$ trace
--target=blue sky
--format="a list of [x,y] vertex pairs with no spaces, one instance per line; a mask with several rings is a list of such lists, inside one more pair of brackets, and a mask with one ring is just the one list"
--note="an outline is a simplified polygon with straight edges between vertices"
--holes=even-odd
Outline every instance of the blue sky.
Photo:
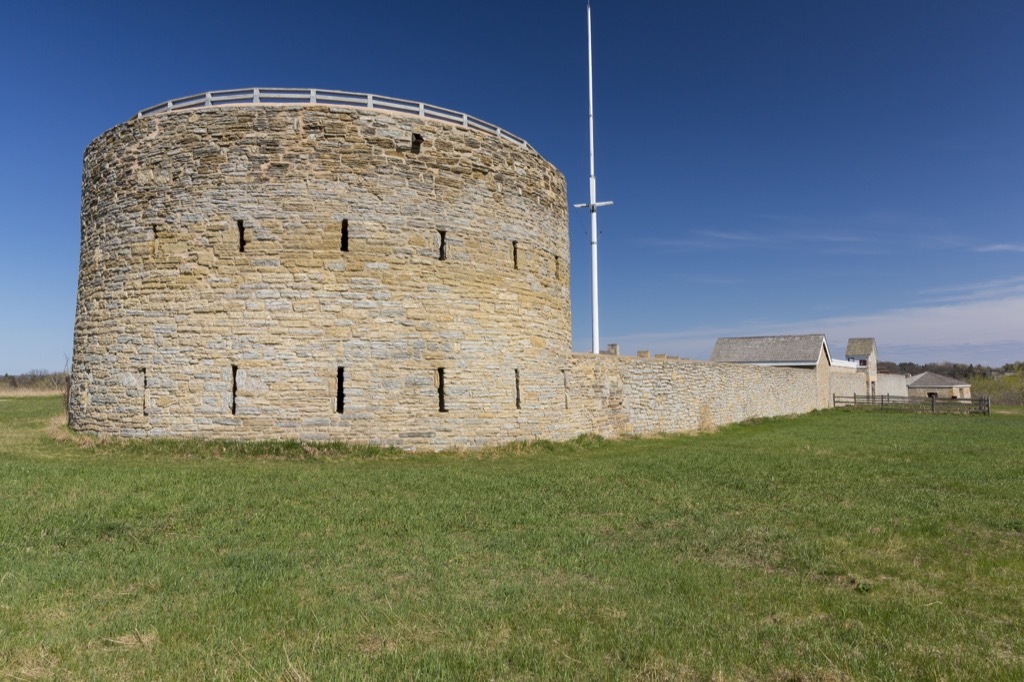
[[[641,349],[707,359],[716,336],[824,332],[839,355],[849,336],[876,336],[882,359],[1000,364],[1024,358],[1024,2],[854,2],[697,0],[690,2],[593,0],[598,199],[616,202],[600,213],[601,338],[631,353]],[[567,176],[570,204],[588,200],[586,9],[585,0],[312,2],[258,3],[18,2],[0,1],[0,237],[0,373],[62,368],[71,351],[77,277],[81,157],[89,141],[144,108],[177,96],[236,87],[314,87],[389,95],[454,108],[499,125],[523,137]],[[572,209],[570,221],[574,348],[590,350],[589,220],[585,211]]]

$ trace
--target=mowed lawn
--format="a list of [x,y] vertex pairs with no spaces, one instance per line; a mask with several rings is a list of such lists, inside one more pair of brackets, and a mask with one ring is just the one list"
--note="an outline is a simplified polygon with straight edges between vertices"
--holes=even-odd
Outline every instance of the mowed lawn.
[[1024,680],[1024,416],[973,417],[831,411],[733,426],[711,434],[613,442],[585,437],[566,444],[535,443],[468,453],[419,454],[294,443],[101,442],[71,437],[56,425],[59,398],[0,398],[0,679],[218,679],[299,680],[355,679]]

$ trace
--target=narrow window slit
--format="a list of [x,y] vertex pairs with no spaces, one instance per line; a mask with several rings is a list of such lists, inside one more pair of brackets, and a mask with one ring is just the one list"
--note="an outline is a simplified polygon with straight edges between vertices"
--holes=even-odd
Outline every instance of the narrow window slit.
[[344,367],[339,366],[337,369],[337,381],[336,404],[336,411],[339,415],[344,413],[345,396],[344,389]]
[[447,259],[446,236],[446,231],[442,230],[438,230],[440,238],[439,243],[439,260],[443,261]]
[[239,242],[239,253],[245,253],[245,247],[247,242],[245,234],[245,228],[243,220],[238,220],[237,223]]
[[438,408],[439,412],[446,412],[448,411],[445,404],[445,369],[442,367],[437,369],[436,376],[438,399]]
[[512,242],[512,251],[513,263],[514,269],[519,270],[518,255],[518,243],[515,239]]
[[141,369],[143,401],[142,399],[142,412],[143,416],[149,416],[148,405],[149,401],[148,380],[146,367]]
[[515,405],[516,409],[521,409],[521,402],[520,379],[520,371],[517,367],[514,371],[515,377]]
[[343,219],[341,225],[341,239],[340,250],[343,252],[349,252],[349,227],[347,219]]
[[564,406],[567,410],[569,407],[569,371],[570,370],[566,369],[561,370],[563,377]]
[[560,280],[561,275],[560,268],[560,258],[557,254],[554,257],[554,271],[556,281]]
[[238,386],[237,381],[238,365],[231,365],[232,379],[230,410],[232,415],[236,415],[237,401],[237,392]]

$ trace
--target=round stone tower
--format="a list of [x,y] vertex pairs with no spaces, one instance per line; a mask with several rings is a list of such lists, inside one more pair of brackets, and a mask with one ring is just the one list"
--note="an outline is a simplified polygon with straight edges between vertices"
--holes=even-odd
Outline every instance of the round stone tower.
[[571,350],[567,208],[564,177],[521,139],[471,116],[414,102],[332,91],[255,89],[205,94],[161,104],[102,134],[85,151],[83,179],[81,256],[70,401],[71,427],[104,435],[263,439],[328,439],[430,449],[574,435],[565,418]]

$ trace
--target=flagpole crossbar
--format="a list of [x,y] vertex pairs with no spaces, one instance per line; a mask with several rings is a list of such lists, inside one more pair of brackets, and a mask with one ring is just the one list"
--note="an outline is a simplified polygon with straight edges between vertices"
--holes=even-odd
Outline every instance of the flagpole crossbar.
[[593,213],[597,208],[607,206],[613,205],[614,202],[610,201],[603,202],[587,203],[574,204],[574,208],[589,208]]

